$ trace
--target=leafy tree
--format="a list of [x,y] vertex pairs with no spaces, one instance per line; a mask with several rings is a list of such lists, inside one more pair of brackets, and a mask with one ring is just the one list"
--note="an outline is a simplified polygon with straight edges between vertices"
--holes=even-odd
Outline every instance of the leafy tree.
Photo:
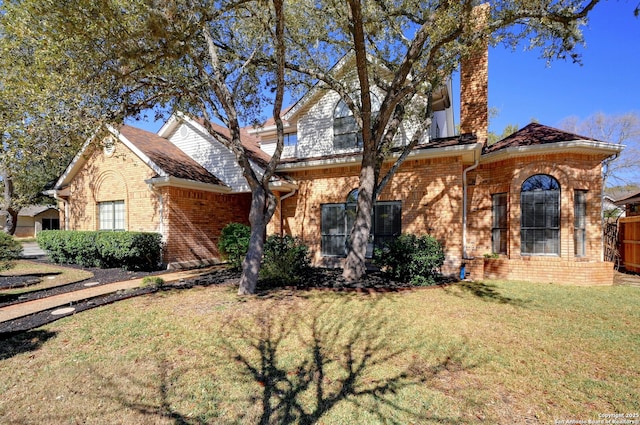
[[519,130],[518,124],[508,124],[503,130],[501,134],[490,132],[488,134],[488,138],[487,145],[491,145],[511,135]]
[[590,116],[583,120],[573,117],[566,118],[560,125],[563,129],[580,135],[615,144],[626,146],[620,155],[608,158],[603,163],[603,170],[604,184],[620,186],[640,183],[639,167],[640,163],[640,115],[636,112],[630,112],[619,115],[608,115],[600,112]]
[[[362,135],[363,146],[355,223],[350,238],[351,243],[343,274],[347,280],[356,280],[365,273],[365,257],[374,201],[410,152],[430,129],[433,92],[443,84],[462,59],[466,58],[486,43],[503,43],[514,48],[525,40],[531,48],[540,48],[542,57],[548,60],[569,58],[579,61],[575,47],[583,42],[581,27],[598,0],[585,1],[565,0],[550,2],[544,0],[506,1],[493,1],[490,12],[487,6],[476,9],[477,2],[469,0],[457,2],[437,2],[410,0],[399,2],[349,0],[345,2],[326,1],[298,2],[295,9],[298,19],[289,23],[287,30],[287,45],[295,54],[288,55],[287,68],[320,82],[320,87],[336,91],[352,112]],[[394,137],[405,119],[415,123],[416,132],[385,175],[381,175],[382,163],[390,157]],[[333,72],[332,61],[348,52],[353,52],[356,65],[352,80],[337,79]],[[375,86],[385,92],[378,111],[372,111],[371,90]]]
[[[210,133],[234,153],[252,192],[252,199],[249,219],[252,226],[249,250],[244,262],[239,292],[243,294],[255,292],[263,250],[265,229],[276,208],[275,197],[269,188],[283,145],[283,126],[280,114],[284,92],[284,0],[254,1],[175,0],[166,2],[139,0],[82,0],[73,2],[52,0],[19,0],[4,5],[6,21],[12,23],[13,34],[30,41],[52,58],[58,58],[57,65],[69,67],[67,74],[87,99],[80,109],[94,104],[93,100],[101,100],[103,121],[116,123],[129,116],[138,116],[150,108],[157,115],[178,110],[201,117]],[[240,141],[240,128],[256,118],[267,101],[273,106],[273,116],[278,132],[278,147],[270,162],[262,165],[263,173],[254,171],[250,155]],[[273,65],[257,68],[254,58],[273,57]],[[221,122],[228,130],[228,134],[217,131],[213,122]],[[32,87],[43,74],[39,71],[28,82]],[[271,99],[264,94],[273,93]]]

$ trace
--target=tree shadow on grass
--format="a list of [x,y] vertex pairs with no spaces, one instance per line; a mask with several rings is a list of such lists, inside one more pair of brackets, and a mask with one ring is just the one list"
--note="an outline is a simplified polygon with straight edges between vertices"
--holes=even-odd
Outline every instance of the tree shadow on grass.
[[461,281],[445,289],[454,295],[461,296],[450,289],[455,288],[459,288],[464,292],[472,295],[484,301],[512,305],[520,307],[524,307],[531,301],[515,298],[513,298],[502,295],[499,291],[497,286],[483,282]]
[[[438,364],[426,366],[420,362],[409,362],[407,367],[397,367],[407,360],[402,358],[411,347],[398,344],[394,334],[397,330],[387,317],[368,296],[366,302],[359,301],[357,296],[344,295],[317,302],[306,312],[292,308],[282,309],[277,307],[257,312],[251,317],[230,322],[227,337],[227,355],[240,366],[240,381],[253,381],[260,391],[246,400],[248,406],[259,405],[259,418],[246,418],[250,423],[267,424],[314,424],[340,403],[350,403],[384,423],[396,423],[395,415],[400,414],[419,422],[427,419],[424,413],[398,401],[397,394],[407,388],[420,385],[429,385],[442,371],[449,371],[454,363],[462,368],[464,354],[453,353]],[[439,423],[459,423],[458,418],[437,417]],[[292,361],[292,345],[296,347],[298,356]]]
[[0,333],[0,360],[8,359],[19,354],[35,351],[41,348],[43,344],[56,335],[56,332],[52,332],[43,330],[33,330],[25,332]]

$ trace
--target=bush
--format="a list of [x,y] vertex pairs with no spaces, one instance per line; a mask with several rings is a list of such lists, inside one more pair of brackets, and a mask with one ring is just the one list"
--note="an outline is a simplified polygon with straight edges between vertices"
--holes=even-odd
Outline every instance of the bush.
[[277,286],[290,285],[298,283],[306,276],[310,266],[310,259],[309,248],[303,243],[301,239],[286,235],[282,237],[275,235],[271,235],[266,239],[264,249],[263,264],[260,271],[260,276],[268,286]]
[[402,234],[389,243],[382,249],[375,249],[374,262],[393,278],[403,282],[410,282],[415,285],[424,286],[436,284],[436,278],[440,275],[439,271],[444,262],[444,252],[440,243],[434,238],[430,236],[418,236],[411,234]]
[[161,235],[156,233],[134,232],[77,231],[66,231],[52,230],[39,232],[37,239],[40,248],[46,251],[53,262],[60,263],[76,264],[88,267],[94,267],[107,268],[118,267],[128,270],[152,270],[157,269],[161,262],[162,248]]
[[21,255],[23,250],[22,245],[11,236],[1,231],[0,232],[0,271],[5,270],[12,268],[14,264],[13,261],[18,259]]
[[246,225],[238,223],[230,223],[222,229],[218,245],[219,250],[222,256],[226,258],[232,268],[238,270],[242,269],[242,263],[247,253],[250,239],[250,227]]

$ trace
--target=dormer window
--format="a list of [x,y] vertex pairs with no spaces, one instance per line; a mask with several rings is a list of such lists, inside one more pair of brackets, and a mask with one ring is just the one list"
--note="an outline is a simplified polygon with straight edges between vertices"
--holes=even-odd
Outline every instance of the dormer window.
[[[352,111],[350,110],[345,101],[341,99],[337,104],[334,110],[333,118],[334,146],[335,149],[343,149],[362,148],[362,135]],[[372,111],[374,115],[379,111],[380,106],[380,102],[376,95],[371,92],[371,103]]]

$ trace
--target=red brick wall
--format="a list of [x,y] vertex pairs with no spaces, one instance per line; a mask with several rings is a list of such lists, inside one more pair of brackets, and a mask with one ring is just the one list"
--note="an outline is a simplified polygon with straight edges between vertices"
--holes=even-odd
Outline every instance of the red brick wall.
[[[152,170],[123,144],[117,143],[113,155],[106,155],[101,148],[92,146],[84,153],[87,157],[85,165],[76,175],[70,184],[69,209],[69,230],[95,230],[99,229],[98,216],[98,202],[123,200],[125,204],[125,229],[131,231],[142,231],[155,232],[159,231],[159,218],[157,205],[158,201],[157,195],[152,192],[144,181],[154,176],[156,172]],[[64,227],[64,217],[61,217],[61,227]]]
[[491,253],[491,229],[492,223],[491,194],[504,192],[508,193],[508,240],[507,257],[513,259],[521,258],[520,249],[520,194],[522,183],[529,177],[536,174],[547,174],[557,179],[561,189],[561,213],[560,257],[570,259],[575,257],[574,236],[574,190],[587,190],[587,227],[586,256],[580,260],[602,261],[601,180],[601,167],[599,158],[592,156],[573,154],[546,154],[511,159],[480,165],[476,170],[469,172],[469,215],[468,254],[474,256],[480,256]]
[[191,266],[220,262],[217,245],[222,228],[233,221],[249,225],[248,218],[251,198],[251,194],[220,194],[187,189],[167,187],[163,189],[163,218],[166,248],[165,261],[170,267]]
[[[99,148],[91,148],[86,152],[87,160],[83,168],[79,171],[70,184],[69,209],[69,230],[97,230],[99,226],[97,208],[98,202],[124,200],[126,213],[125,224],[127,231],[163,232],[165,246],[163,262],[174,266],[206,264],[219,261],[217,244],[221,228],[233,221],[248,224],[250,194],[227,195],[194,190],[166,187],[159,190],[151,190],[144,180],[155,176],[155,172],[151,169],[124,145],[117,142],[115,154],[108,156]],[[61,216],[61,227],[64,222]]]
[[[460,213],[462,206],[462,162],[457,156],[443,159],[406,161],[396,174],[378,199],[383,201],[402,200],[402,231],[408,233],[429,234],[437,238],[444,244],[447,258],[444,269],[445,273],[456,273],[459,268],[461,258],[462,218]],[[320,255],[321,229],[321,204],[345,202],[348,193],[358,186],[358,166],[332,168],[290,172],[289,175],[298,182],[299,188],[296,195],[283,201],[283,221],[285,233],[301,237],[310,247],[314,255],[314,263],[320,265],[339,265],[341,261],[324,257]],[[280,233],[280,211],[277,210],[268,229],[268,233]]]

